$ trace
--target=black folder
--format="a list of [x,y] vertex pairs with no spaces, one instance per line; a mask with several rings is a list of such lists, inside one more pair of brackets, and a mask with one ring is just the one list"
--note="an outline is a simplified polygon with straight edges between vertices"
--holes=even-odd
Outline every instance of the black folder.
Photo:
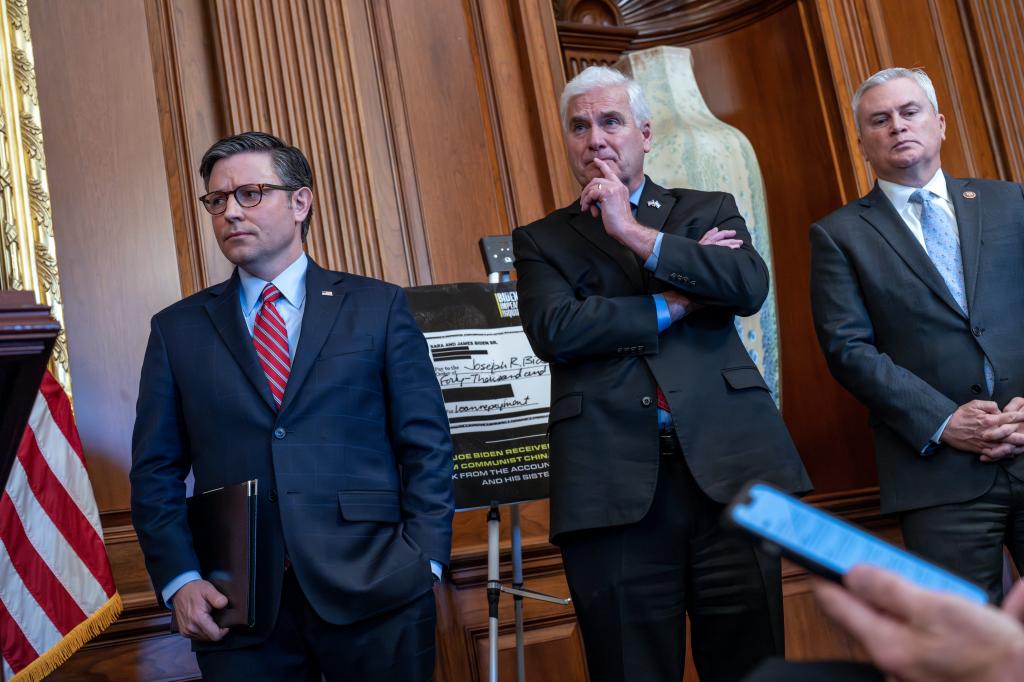
[[[228,598],[227,607],[212,612],[215,623],[220,627],[244,626],[251,627],[255,625],[255,590],[257,503],[257,480],[254,479],[193,495],[187,501],[188,521],[192,533],[194,549],[200,562],[200,574]],[[172,612],[171,629],[173,633],[179,630]]]

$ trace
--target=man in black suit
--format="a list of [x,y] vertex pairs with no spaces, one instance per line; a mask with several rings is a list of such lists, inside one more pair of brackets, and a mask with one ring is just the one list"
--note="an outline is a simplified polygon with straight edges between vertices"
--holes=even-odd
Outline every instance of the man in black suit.
[[[204,156],[200,170],[209,193],[200,198],[212,215],[214,234],[223,253],[237,268],[230,279],[182,300],[154,316],[142,373],[133,441],[132,514],[149,573],[163,600],[174,608],[182,632],[192,640],[204,678],[219,680],[356,680],[429,680],[433,674],[435,613],[432,585],[449,558],[453,509],[451,445],[446,414],[424,338],[415,325],[401,289],[369,278],[321,269],[302,251],[312,212],[312,172],[302,152],[265,133],[245,133],[218,141]],[[201,577],[186,517],[184,480],[191,470],[197,493],[256,477],[259,482],[255,627],[224,630],[215,626],[209,611],[225,606],[225,597]]]
[[520,312],[534,351],[551,364],[551,538],[560,548],[583,635],[591,680],[678,681],[683,673],[686,613],[693,623],[692,646],[702,681],[740,679],[759,659],[783,651],[779,561],[757,555],[751,545],[722,532],[718,523],[723,504],[749,479],[768,480],[791,492],[807,491],[809,481],[768,389],[735,332],[734,316],[756,313],[767,296],[769,276],[730,194],[660,188],[643,175],[644,156],[651,146],[651,119],[639,85],[610,68],[590,67],[568,83],[560,101],[569,162],[582,188],[580,200],[514,232]]
[[941,172],[940,151],[946,128],[929,78],[920,70],[886,69],[865,80],[852,101],[863,153],[879,178],[872,192],[813,224],[810,233],[812,252],[811,292],[816,331],[834,377],[870,410],[881,489],[882,512],[898,512],[906,546],[980,584],[997,600],[1002,596],[1002,549],[1006,542],[1019,567],[1024,554],[1024,462],[1014,457],[1023,451],[1024,341],[1024,194],[1020,185],[997,181],[953,178]]

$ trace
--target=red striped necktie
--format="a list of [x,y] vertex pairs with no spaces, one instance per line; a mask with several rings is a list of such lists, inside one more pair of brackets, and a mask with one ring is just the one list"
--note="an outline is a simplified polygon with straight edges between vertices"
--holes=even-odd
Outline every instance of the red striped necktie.
[[663,392],[660,386],[656,385],[657,407],[667,412],[671,412],[671,409]]
[[262,305],[256,315],[253,332],[253,341],[257,355],[264,371],[277,408],[280,408],[289,376],[290,366],[288,334],[286,325],[274,303],[283,296],[274,284],[266,284],[261,296]]

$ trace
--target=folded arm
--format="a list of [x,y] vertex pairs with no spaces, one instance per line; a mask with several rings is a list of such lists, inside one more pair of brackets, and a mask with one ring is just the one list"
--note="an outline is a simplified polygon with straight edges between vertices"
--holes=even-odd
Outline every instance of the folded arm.
[[524,328],[536,353],[544,361],[557,363],[620,356],[627,354],[653,354],[658,352],[658,328],[656,306],[652,296],[643,294],[617,297],[595,296],[578,297],[573,286],[545,256],[530,235],[521,228],[513,233],[518,279],[519,308]]
[[[691,299],[704,305],[728,308],[735,314],[743,316],[756,313],[767,298],[769,287],[769,274],[766,264],[753,247],[750,235],[731,195],[722,194],[717,213],[699,240],[675,234],[664,233],[654,276]],[[724,242],[718,235],[725,232],[733,233]],[[709,245],[727,246],[731,248],[704,248]]]

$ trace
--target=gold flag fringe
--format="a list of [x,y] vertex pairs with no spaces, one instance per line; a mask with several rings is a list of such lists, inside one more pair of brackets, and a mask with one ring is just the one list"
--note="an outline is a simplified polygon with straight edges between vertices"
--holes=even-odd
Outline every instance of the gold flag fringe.
[[100,608],[73,629],[57,643],[29,665],[10,678],[9,682],[39,682],[65,662],[79,649],[92,639],[100,634],[116,620],[122,612],[123,606],[119,593],[115,591],[112,597]]

